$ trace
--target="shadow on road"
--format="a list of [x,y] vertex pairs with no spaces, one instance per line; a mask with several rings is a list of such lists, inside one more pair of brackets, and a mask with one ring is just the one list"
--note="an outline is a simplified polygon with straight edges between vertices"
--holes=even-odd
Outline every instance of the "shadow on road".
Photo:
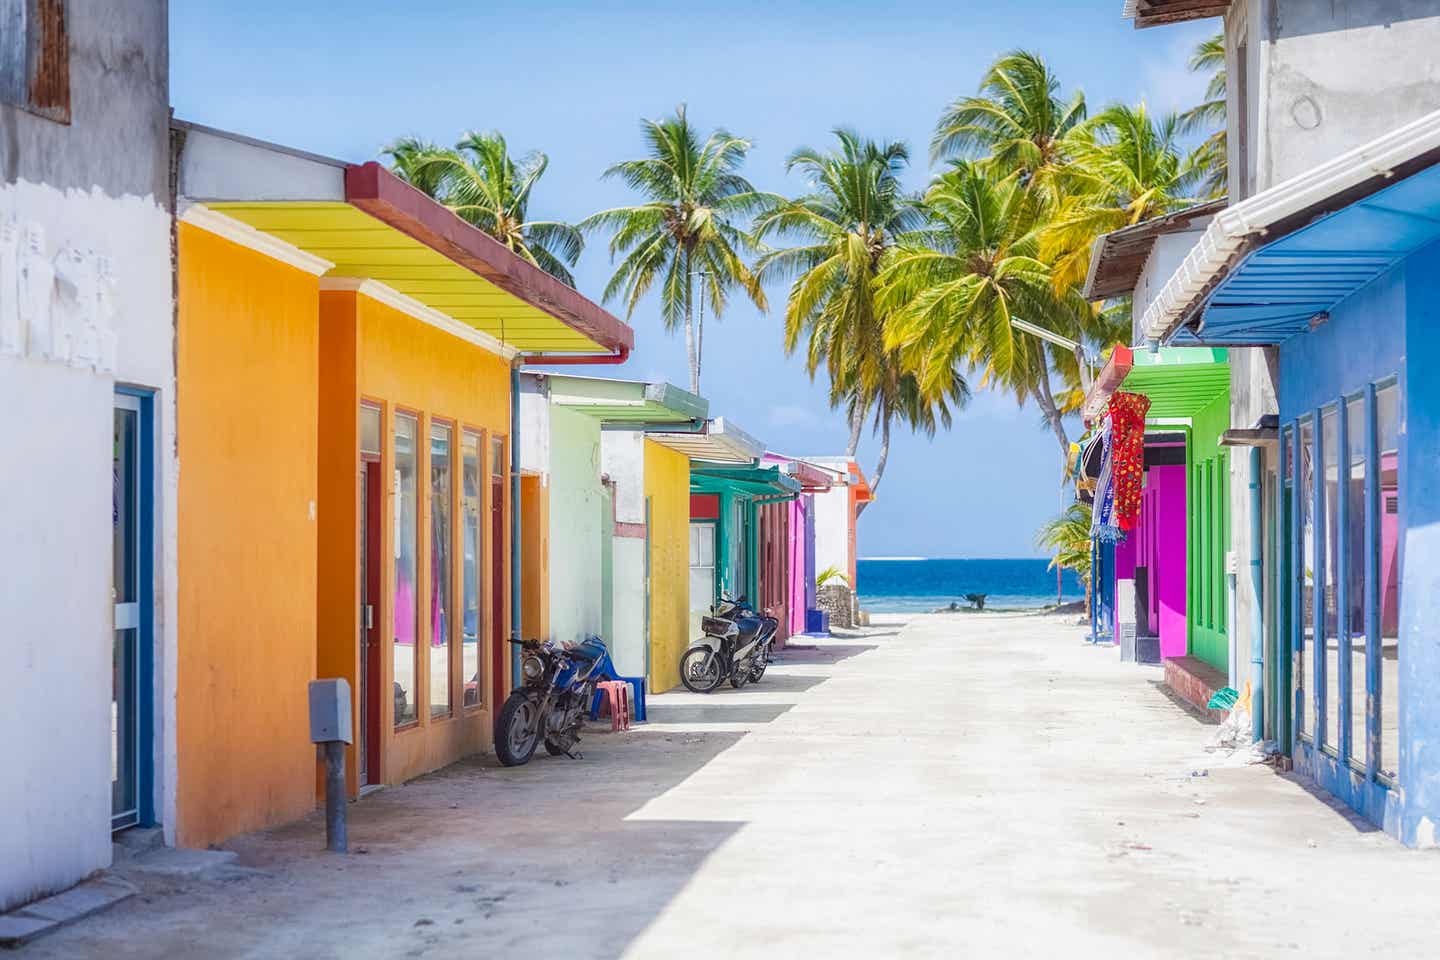
[[[434,774],[372,793],[349,807],[350,855],[324,854],[324,823],[318,814],[279,828],[239,837],[228,844],[252,870],[220,880],[149,881],[139,897],[30,945],[25,958],[171,958],[191,955],[200,943],[207,958],[290,956],[312,958],[491,955],[618,958],[743,822],[627,820],[631,814],[692,776],[740,740],[742,733],[701,731],[670,734],[638,731],[587,735],[582,742],[583,761],[539,755],[526,767],[503,768],[490,758],[467,759]],[[756,704],[732,708],[763,719],[789,707]]]
[[651,722],[667,724],[744,723],[770,723],[791,709],[793,704],[732,703],[698,704],[678,704],[656,705],[650,709],[649,718]]

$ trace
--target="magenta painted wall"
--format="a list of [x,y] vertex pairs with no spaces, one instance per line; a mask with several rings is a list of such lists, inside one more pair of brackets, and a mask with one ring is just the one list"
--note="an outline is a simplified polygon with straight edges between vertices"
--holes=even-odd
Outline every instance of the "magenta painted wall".
[[1186,598],[1186,504],[1185,469],[1182,464],[1150,467],[1142,503],[1142,524],[1144,534],[1136,548],[1151,573],[1153,587],[1150,598],[1152,623],[1158,623],[1161,658],[1184,656],[1187,651]]
[[[1148,472],[1139,522],[1124,542],[1117,544],[1115,552],[1115,581],[1134,579],[1136,566],[1145,566],[1152,588],[1149,593],[1149,623],[1158,626],[1161,657],[1184,656],[1187,651],[1186,599],[1185,488],[1185,471],[1182,465],[1152,466]],[[1119,638],[1118,590],[1111,603],[1114,611],[1113,636]]]

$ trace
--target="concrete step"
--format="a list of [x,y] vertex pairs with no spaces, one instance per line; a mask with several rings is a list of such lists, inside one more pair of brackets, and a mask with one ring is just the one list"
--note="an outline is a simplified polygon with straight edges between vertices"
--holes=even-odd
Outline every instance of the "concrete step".
[[119,877],[105,876],[82,883],[62,893],[39,900],[0,916],[0,948],[16,948],[38,937],[112,906],[134,895],[137,891],[135,886]]
[[113,835],[112,842],[112,860],[118,864],[162,847],[164,843],[163,829],[158,827],[150,828],[132,828]]
[[130,859],[122,865],[117,865],[117,869],[123,869],[125,873],[181,878],[206,879],[224,872],[235,864],[238,856],[235,852],[223,850],[205,850],[161,847]]

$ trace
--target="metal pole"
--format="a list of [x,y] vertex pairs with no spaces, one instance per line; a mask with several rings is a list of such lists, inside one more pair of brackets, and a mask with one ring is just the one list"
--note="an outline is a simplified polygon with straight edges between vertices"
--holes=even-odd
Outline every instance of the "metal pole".
[[1252,610],[1250,620],[1251,642],[1252,725],[1254,738],[1257,742],[1264,739],[1264,635],[1262,601],[1263,597],[1263,583],[1261,545],[1262,529],[1262,498],[1261,494],[1262,452],[1258,446],[1252,446],[1249,451],[1250,545],[1250,576],[1253,594]]
[[347,745],[341,740],[325,741],[322,746],[326,770],[326,850],[344,854],[347,850],[345,749]]

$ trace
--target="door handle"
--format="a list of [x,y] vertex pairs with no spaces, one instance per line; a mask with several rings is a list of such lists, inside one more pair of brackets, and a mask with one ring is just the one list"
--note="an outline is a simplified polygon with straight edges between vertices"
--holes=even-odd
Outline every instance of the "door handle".
[[365,604],[363,607],[363,620],[365,629],[370,630],[374,628],[374,606],[371,604]]

